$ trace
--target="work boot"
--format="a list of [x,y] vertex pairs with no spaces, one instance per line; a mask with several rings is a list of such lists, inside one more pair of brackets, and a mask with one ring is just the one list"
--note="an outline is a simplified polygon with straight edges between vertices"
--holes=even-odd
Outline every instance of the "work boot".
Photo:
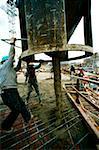
[[26,98],[26,100],[25,104],[28,105],[29,97],[28,95]]
[[39,103],[41,103],[41,100],[40,95],[38,95]]
[[39,99],[39,103],[42,107],[43,105],[41,99]]
[[10,133],[14,131],[14,128],[12,127],[9,129],[2,129],[2,131],[0,132],[5,133]]

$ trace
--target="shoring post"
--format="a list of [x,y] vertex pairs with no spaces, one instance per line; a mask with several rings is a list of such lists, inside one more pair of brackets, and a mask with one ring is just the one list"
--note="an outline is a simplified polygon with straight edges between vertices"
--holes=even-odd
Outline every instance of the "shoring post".
[[[54,78],[54,87],[56,98],[56,104],[57,110],[58,112],[56,116],[57,116],[57,123],[59,124],[61,120],[62,116],[63,112],[62,114],[63,110],[63,102],[62,95],[61,80],[61,75],[60,62],[60,58],[58,53],[57,51],[56,55],[53,55],[52,60],[53,64]],[[65,36],[64,39],[66,45],[67,43],[67,38],[66,23],[66,15],[65,11],[66,13],[65,8],[65,0],[63,0],[63,4],[64,14],[64,26]]]
[[60,65],[60,61],[59,57],[53,56],[52,59],[53,64],[54,78],[54,87],[56,98],[56,107],[58,112],[57,115],[56,114],[58,120],[62,118],[62,107],[63,109],[62,104],[62,98],[61,83],[61,76]]
[[[76,101],[79,105],[80,103],[79,98],[79,94],[77,92]],[[79,79],[77,79],[77,89],[79,92]]]

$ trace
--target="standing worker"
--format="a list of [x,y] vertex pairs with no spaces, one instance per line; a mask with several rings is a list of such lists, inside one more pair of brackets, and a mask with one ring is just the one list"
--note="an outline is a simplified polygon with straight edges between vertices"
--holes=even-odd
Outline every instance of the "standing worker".
[[70,71],[70,75],[71,77],[69,78],[73,79],[73,75],[75,74],[75,69],[73,65],[71,65]]
[[29,63],[27,66],[27,70],[28,82],[28,90],[27,99],[26,97],[27,102],[28,102],[30,95],[33,89],[32,86],[33,86],[37,94],[39,101],[40,104],[41,102],[41,100],[39,90],[38,84],[35,72],[35,69],[39,69],[41,66],[42,59],[41,61],[40,59],[40,63],[38,65],[34,65]]
[[[83,77],[84,76],[84,72],[82,67],[80,67],[79,70],[79,75],[78,73],[79,77]],[[80,88],[83,89],[84,87],[84,83],[81,79],[80,84]]]
[[75,73],[75,69],[73,65],[71,65],[70,71],[70,75],[73,75]]
[[7,131],[11,131],[11,128],[13,124],[17,118],[20,113],[21,113],[22,116],[26,124],[27,123],[28,123],[31,118],[31,114],[30,113],[27,109],[24,102],[22,100],[20,96],[19,95],[17,88],[17,80],[16,71],[18,71],[21,67],[21,60],[20,58],[17,66],[15,69],[13,65],[15,53],[15,47],[14,49],[16,39],[15,38],[11,38],[11,43],[10,41],[11,46],[10,49],[9,56],[7,56],[3,57],[1,62],[0,69],[0,82],[1,96],[4,103],[6,105],[10,108],[11,111],[5,120],[2,122],[1,127],[3,130]]
[[79,72],[79,77],[83,77],[84,76],[84,72],[82,67],[80,67]]

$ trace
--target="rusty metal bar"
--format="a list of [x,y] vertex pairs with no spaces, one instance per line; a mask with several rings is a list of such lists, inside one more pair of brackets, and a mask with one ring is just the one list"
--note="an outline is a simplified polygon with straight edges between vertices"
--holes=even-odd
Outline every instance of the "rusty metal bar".
[[[9,148],[14,148],[14,147],[22,142],[26,142],[24,141],[27,140],[33,136],[39,134],[44,131],[48,129],[54,125],[55,125],[55,122],[53,123],[47,127],[43,129],[41,129],[41,130],[34,133],[29,136],[28,136],[20,141],[17,142],[10,146]],[[34,141],[32,142],[34,143],[39,140],[37,139]],[[29,146],[31,145],[29,144],[28,144]],[[23,148],[22,147],[22,149],[23,149]]]
[[72,148],[69,148],[69,150],[72,150],[85,139],[89,134],[90,133],[87,133],[76,143],[75,144]]
[[84,112],[80,106],[80,105],[77,104],[74,99],[68,91],[67,94],[68,96],[77,108],[86,122],[96,136],[97,138],[98,139],[99,139],[99,135],[98,130],[92,123],[90,119],[88,119],[88,117],[85,112]]
[[[74,117],[65,123],[62,124],[50,131],[46,134],[41,137],[44,137],[48,135],[61,128],[67,123],[68,123],[80,117],[79,116],[78,114],[76,117]],[[25,146],[26,147],[21,148],[21,150],[23,150],[31,146],[39,140],[37,138],[36,140],[32,142],[32,143]],[[81,121],[80,119],[79,121]],[[62,120],[63,120],[63,119],[62,118]],[[73,126],[73,125],[72,124],[72,126]],[[70,130],[70,127],[69,128]],[[67,131],[67,130],[66,129],[66,131]]]
[[[53,123],[44,129],[42,129],[38,132],[34,132],[36,133],[30,135],[30,136],[23,139],[24,140],[19,141],[16,143],[10,146],[9,148],[12,148],[18,144],[25,141],[26,140],[27,140],[33,136],[37,134],[42,132],[43,131],[47,130],[48,129],[54,125],[55,125],[55,122]],[[58,129],[62,128],[65,124],[70,122],[80,117],[79,116],[78,114],[76,117],[74,117],[65,123],[60,125],[60,126],[57,127],[50,131],[46,134],[44,135],[46,136],[52,133],[52,132],[57,130]],[[35,141],[34,140],[32,144],[36,143],[38,140],[37,138]],[[64,120],[64,118],[61,119]],[[31,144],[27,145],[30,146],[30,145]],[[22,150],[24,148],[20,149]]]
[[[37,125],[39,127],[47,123],[47,122],[44,123],[40,123],[40,120],[39,121],[37,121],[32,124],[31,124],[32,126],[35,125],[35,123],[37,124],[37,123],[40,123],[39,125]],[[69,113],[66,117],[68,117],[68,115],[70,115],[71,114],[74,113],[74,109],[69,110],[68,112],[65,113]],[[23,134],[29,132],[26,130],[24,132],[21,132],[21,133],[17,134],[17,137],[22,135]],[[11,141],[15,136],[14,136],[8,139],[7,139],[2,142],[3,143],[4,142],[4,143],[8,141]],[[52,118],[49,120],[50,123],[52,121],[55,119],[55,117],[54,118]],[[0,137],[0,139],[2,139],[3,140],[6,136]],[[35,127],[33,127],[29,131],[31,131],[36,128]],[[35,132],[35,134],[34,135],[39,133],[39,131],[38,132]],[[24,129],[27,128],[28,126],[25,127]],[[17,133],[17,131],[15,133]],[[18,130],[19,131],[19,130]]]
[[[4,42],[8,44],[11,44],[5,40],[1,40]],[[14,46],[21,49],[21,47],[16,45]]]
[[[23,38],[17,39],[16,37],[16,40],[27,41],[28,39],[27,38]],[[12,39],[0,39],[3,41],[10,41]]]
[[99,81],[95,81],[90,79],[86,79],[82,77],[74,76],[73,77],[77,79],[78,79],[89,82],[99,85]]
[[[52,140],[50,140],[45,143],[38,148],[36,149],[39,150],[51,142],[51,141],[57,139],[57,136],[54,136],[52,139]],[[81,121],[82,120],[79,120],[77,121],[73,124],[67,128],[66,129],[64,132],[64,133],[69,130],[75,125]],[[62,132],[62,134],[63,134],[63,133]],[[60,133],[60,135],[61,135],[61,134]]]
[[73,86],[71,87],[75,90],[76,90],[77,93],[82,97],[89,103],[96,109],[99,111],[99,106],[90,101],[87,97],[82,94]]
[[[72,145],[74,145],[74,143],[71,132],[69,131],[71,130],[68,130],[68,134],[70,138]],[[67,129],[69,127],[67,123],[66,126]],[[63,120],[66,122],[66,119]]]
[[[34,125],[40,122],[42,120],[38,120],[40,121],[37,121],[30,125],[32,125],[33,127],[28,131],[34,130],[32,129],[35,129],[35,125],[34,127],[33,125]],[[24,133],[28,132],[25,130],[25,131],[18,134],[17,135],[17,137],[23,134]],[[46,122],[44,123],[42,123],[37,126],[41,126],[45,124],[46,123],[48,123]],[[6,137],[6,135],[2,136],[4,137],[0,137],[0,141],[1,139]],[[20,130],[24,129],[23,130],[27,128],[28,126],[28,125],[23,128],[21,129]],[[51,121],[55,119],[56,118],[52,118],[52,119],[49,120]],[[9,139],[8,140],[14,139],[13,138],[13,137]],[[18,129],[17,131],[15,131],[16,134],[18,130],[19,131]],[[37,133],[39,132],[34,132]],[[5,142],[5,141],[4,140],[4,142]],[[7,142],[7,141],[6,140],[6,142]]]
[[[68,113],[70,113],[71,113],[75,111],[73,107],[72,109],[67,109],[63,111],[64,113],[64,115]],[[37,120],[39,121],[35,121],[35,122],[31,124],[33,126],[36,122],[36,124],[39,123],[40,123],[39,125],[39,126],[43,125],[47,123],[47,120],[45,123],[41,123],[40,124],[41,120]],[[15,131],[16,134],[18,132],[16,131],[21,131],[23,129],[23,130],[28,127],[28,125],[26,126],[21,129]],[[7,136],[5,135],[4,135],[0,137],[0,139],[5,138]],[[50,122],[55,119],[55,117],[50,119],[49,118],[49,122]],[[19,136],[23,133],[20,133],[16,136]],[[13,137],[11,138],[9,139],[11,140],[13,138],[15,138]],[[66,116],[67,118],[69,114]],[[19,125],[18,123],[17,127]],[[25,130],[24,134],[26,132]],[[53,116],[53,115],[52,114],[52,116]],[[4,140],[4,142],[5,142],[5,141]]]

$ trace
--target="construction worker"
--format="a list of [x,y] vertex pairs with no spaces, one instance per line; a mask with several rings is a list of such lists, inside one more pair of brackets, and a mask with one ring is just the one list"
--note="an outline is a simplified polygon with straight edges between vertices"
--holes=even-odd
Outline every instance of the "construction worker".
[[[82,67],[80,67],[79,70],[79,75],[78,73],[79,77],[83,77],[84,75],[84,71]],[[80,89],[83,89],[84,87],[84,83],[81,79],[80,81]]]
[[73,65],[71,65],[70,72],[70,78],[72,81],[73,78],[74,73],[75,75],[75,69]]
[[[36,77],[35,70],[38,69],[41,67],[41,62],[42,62],[42,60],[40,60],[40,63],[38,65],[34,65],[30,63],[27,66],[27,78],[28,78],[28,94],[27,94],[27,98],[26,99],[28,103],[29,98],[34,86],[34,88],[37,94],[39,100],[39,103],[41,103],[40,93],[39,93],[39,87],[38,86],[37,78]],[[33,86],[33,87],[32,87]]]
[[84,75],[83,67],[82,69],[80,66],[79,73],[79,77],[83,77]]
[[71,65],[70,71],[70,75],[74,74],[75,73],[75,69],[73,65]]
[[21,60],[20,58],[18,64],[16,68],[15,69],[13,64],[14,60],[15,52],[15,47],[14,49],[16,39],[15,38],[11,38],[11,43],[10,41],[11,46],[10,49],[9,56],[3,57],[1,62],[0,69],[0,85],[1,93],[1,97],[5,105],[7,105],[10,109],[11,111],[5,120],[2,122],[1,127],[3,130],[7,131],[11,131],[11,128],[13,124],[17,118],[20,113],[21,113],[22,116],[26,124],[27,123],[28,123],[31,118],[31,114],[30,113],[27,109],[24,102],[22,100],[20,96],[19,95],[17,88],[17,80],[16,71],[18,71],[20,69],[21,65]]

